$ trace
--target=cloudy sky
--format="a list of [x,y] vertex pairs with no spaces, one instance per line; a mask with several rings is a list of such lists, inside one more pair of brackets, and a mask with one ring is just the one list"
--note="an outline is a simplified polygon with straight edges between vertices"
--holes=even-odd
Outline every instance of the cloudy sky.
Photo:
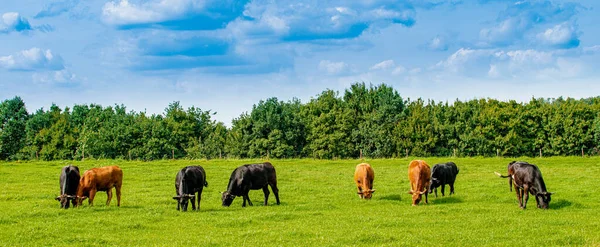
[[305,102],[327,88],[342,91],[354,82],[385,83],[394,87],[405,98],[419,98],[449,101],[491,97],[503,100],[526,101],[533,97],[587,97],[600,95],[600,1],[592,0],[573,1],[437,0],[363,0],[359,1],[287,0],[268,1],[258,0],[2,0],[0,7],[0,100],[21,96],[30,112],[55,103],[62,107],[78,104],[98,103],[104,105],[125,104],[130,110],[161,113],[170,102],[180,101],[184,107],[194,106],[217,112],[216,119],[227,124],[260,100],[272,97],[287,100],[296,97]]

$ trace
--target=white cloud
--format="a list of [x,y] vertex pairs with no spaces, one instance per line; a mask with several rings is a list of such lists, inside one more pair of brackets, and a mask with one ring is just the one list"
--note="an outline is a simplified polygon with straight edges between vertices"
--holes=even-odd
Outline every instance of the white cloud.
[[28,30],[32,30],[31,26],[26,18],[22,17],[19,13],[13,12],[8,12],[3,14],[2,13],[2,17],[0,21],[0,33],[6,33],[15,31],[19,32]]
[[340,74],[345,71],[348,67],[346,63],[342,62],[334,62],[327,60],[321,60],[319,64],[319,69],[328,73],[329,74],[333,75]]
[[442,68],[447,71],[455,73],[458,73],[462,71],[468,71],[470,67],[479,65],[486,62],[493,56],[498,56],[494,50],[484,49],[476,49],[462,48],[457,51],[451,55],[445,60],[437,63],[435,67]]
[[433,67],[433,70],[448,75],[458,75],[476,78],[533,78],[538,79],[543,77],[546,78],[543,74],[552,75],[552,78],[559,78],[574,77],[583,73],[583,66],[570,60],[563,58],[575,54],[556,51],[542,51],[530,49],[526,50],[508,50],[486,49],[468,49],[462,48],[450,56]]
[[[480,34],[481,45],[484,47],[504,47],[521,43],[526,40],[531,41],[536,40],[536,35],[531,33],[536,33],[542,27],[548,24],[554,25],[558,23],[570,21],[577,13],[581,5],[573,2],[561,3],[550,1],[520,1],[508,5],[507,9],[501,11],[494,26],[481,29]],[[550,36],[555,36],[555,34],[550,34]]]
[[408,71],[410,72],[407,72],[411,75],[415,75],[418,74],[422,72],[422,69],[420,68],[414,68]]
[[428,46],[429,48],[430,49],[436,51],[444,51],[448,50],[448,45],[443,37],[439,36],[436,36],[430,41]]
[[541,65],[548,64],[553,62],[555,58],[554,59],[553,53],[549,52],[540,51],[534,50],[528,49],[530,50],[516,50],[505,52],[502,51],[496,54],[497,57],[501,57],[505,55],[509,57],[511,63],[516,67],[521,67],[531,65]]
[[544,32],[538,34],[537,37],[539,40],[548,45],[560,48],[573,48],[578,46],[580,42],[575,28],[573,25],[565,22],[554,26],[554,27],[546,29]]
[[53,54],[51,50],[43,50],[36,47],[30,49],[21,51],[15,54],[6,56],[0,56],[0,68],[4,68],[8,70],[61,70],[64,68],[64,64],[63,60],[59,55]]
[[491,63],[490,68],[488,71],[488,76],[492,78],[496,78],[500,77],[500,72],[498,70],[498,66],[494,64],[492,64]]
[[386,70],[394,67],[395,66],[395,62],[392,60],[387,60],[383,61],[374,65],[369,69],[371,70]]
[[61,70],[48,72],[33,73],[32,77],[33,81],[37,83],[48,84],[56,84],[65,85],[74,84],[78,82],[79,78],[74,74],[70,71],[66,69]]
[[400,65],[398,66],[392,71],[392,75],[399,75],[403,74],[406,70],[406,68]]
[[584,47],[583,50],[584,53],[593,53],[600,52],[600,45],[593,45],[595,46]]
[[131,3],[127,0],[115,0],[104,4],[102,11],[104,21],[110,24],[119,25],[135,24],[159,22],[181,17],[188,13],[204,9],[206,1],[182,0],[155,0],[137,4]]

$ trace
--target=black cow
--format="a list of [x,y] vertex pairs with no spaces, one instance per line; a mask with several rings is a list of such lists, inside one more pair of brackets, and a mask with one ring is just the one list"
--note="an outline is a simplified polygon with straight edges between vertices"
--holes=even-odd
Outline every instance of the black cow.
[[450,188],[450,195],[454,193],[454,184],[456,177],[459,172],[458,168],[454,162],[446,162],[448,163],[437,164],[432,168],[431,175],[432,181],[430,187],[429,194],[433,190],[435,193],[436,198],[437,196],[437,187],[441,187],[441,192],[443,197],[445,194],[445,185],[448,184]]
[[76,205],[76,196],[80,178],[80,174],[79,169],[77,166],[68,165],[68,166],[63,167],[60,176],[60,196],[56,197],[55,199],[60,202],[62,208],[68,209],[70,204],[72,204],[74,208]]
[[551,200],[551,193],[547,191],[541,172],[536,165],[520,161],[519,162],[513,161],[508,165],[508,175],[504,176],[496,172],[496,174],[504,178],[509,177],[512,179],[519,204],[522,209],[526,209],[526,205],[530,194],[535,196],[537,205],[538,208],[547,209]]
[[258,164],[246,164],[235,169],[232,173],[229,180],[227,191],[222,192],[222,206],[230,206],[236,196],[243,196],[243,207],[246,207],[246,200],[251,207],[253,205],[248,196],[249,190],[255,190],[262,189],[265,197],[264,205],[267,205],[269,194],[268,186],[270,185],[276,199],[278,206],[280,203],[278,192],[275,168],[268,162]]
[[175,185],[177,196],[172,198],[178,201],[177,210],[187,211],[188,205],[188,201],[191,200],[193,210],[196,210],[195,202],[194,200],[196,191],[198,193],[197,198],[198,208],[199,211],[200,207],[201,196],[203,188],[208,186],[204,169],[200,166],[187,166],[179,171],[176,176]]

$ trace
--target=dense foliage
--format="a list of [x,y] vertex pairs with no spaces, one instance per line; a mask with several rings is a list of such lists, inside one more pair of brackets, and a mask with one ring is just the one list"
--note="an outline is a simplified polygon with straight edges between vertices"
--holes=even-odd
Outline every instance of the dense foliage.
[[150,160],[169,158],[211,159],[228,157],[245,158],[271,157],[276,158],[308,157],[313,158],[356,158],[361,156],[374,158],[401,157],[406,155],[431,156],[539,156],[597,154],[600,146],[600,97],[584,99],[533,99],[525,103],[491,99],[457,100],[453,103],[403,99],[397,91],[384,84],[376,86],[355,83],[342,94],[328,89],[304,104],[296,99],[285,102],[273,97],[257,103],[249,113],[243,113],[233,121],[230,128],[211,118],[216,113],[191,107],[186,110],[177,101],[170,104],[163,114],[148,115],[143,112],[128,112],[125,106],[76,105],[71,109],[52,105],[49,110],[40,109],[29,114],[21,97],[3,101],[0,106],[0,160],[33,159],[49,160],[66,159],[107,158]]

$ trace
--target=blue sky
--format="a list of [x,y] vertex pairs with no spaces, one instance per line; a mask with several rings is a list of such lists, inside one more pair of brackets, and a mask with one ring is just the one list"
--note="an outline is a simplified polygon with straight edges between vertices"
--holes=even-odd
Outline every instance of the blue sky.
[[341,92],[354,82],[391,84],[405,98],[419,98],[449,101],[491,97],[496,99],[526,101],[533,97],[587,97],[600,95],[600,27],[599,0],[576,1],[432,0],[401,0],[327,1],[305,0],[283,1],[179,0],[4,0],[0,6],[0,100],[18,96],[23,98],[30,112],[55,103],[62,107],[77,104],[97,103],[104,105],[125,104],[130,110],[161,113],[170,102],[179,101],[187,107],[192,105],[217,112],[216,119],[227,124],[260,100],[272,97],[288,100],[295,96],[305,102],[328,88]]

